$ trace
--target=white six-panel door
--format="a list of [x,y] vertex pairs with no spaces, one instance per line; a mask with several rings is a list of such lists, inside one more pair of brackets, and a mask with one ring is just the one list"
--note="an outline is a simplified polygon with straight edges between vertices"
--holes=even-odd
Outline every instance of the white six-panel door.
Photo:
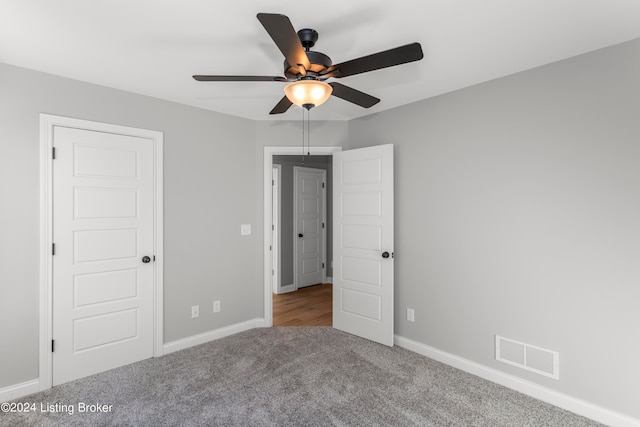
[[[53,337],[55,344],[53,355],[53,385],[58,384],[147,358],[153,356],[154,322],[153,254],[154,244],[154,174],[153,141],[146,138],[56,126],[53,137],[56,155],[53,165],[53,240],[56,246],[53,261]],[[143,262],[144,255],[150,258],[148,263]]]
[[296,262],[294,267],[296,278],[296,284],[298,288],[322,283],[323,279],[324,247],[324,215],[326,170],[294,166],[295,219],[294,240],[294,246],[296,254]]
[[333,327],[386,345],[393,346],[393,298],[394,294],[393,251],[394,242],[393,215],[393,145],[383,145],[334,153],[333,158],[333,240],[334,244],[333,261]]

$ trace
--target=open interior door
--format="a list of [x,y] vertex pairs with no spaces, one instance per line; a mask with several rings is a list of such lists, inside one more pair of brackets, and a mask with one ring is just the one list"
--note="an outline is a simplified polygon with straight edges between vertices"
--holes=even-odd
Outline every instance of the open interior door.
[[333,229],[333,326],[337,329],[390,346],[393,345],[394,328],[393,323],[394,291],[393,252],[394,240],[393,145],[390,144],[333,153],[333,210],[334,214]]

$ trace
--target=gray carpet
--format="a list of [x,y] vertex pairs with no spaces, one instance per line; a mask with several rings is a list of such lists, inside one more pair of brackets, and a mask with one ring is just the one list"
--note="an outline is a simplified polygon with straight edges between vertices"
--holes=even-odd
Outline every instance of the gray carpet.
[[[151,359],[58,386],[47,391],[20,398],[19,402],[37,403],[37,412],[14,414],[0,413],[0,425],[7,426],[299,426],[593,426],[597,423],[398,347],[390,348],[325,327],[278,327],[252,330],[155,359]],[[111,411],[104,413],[77,413],[82,403],[112,405]],[[41,413],[39,405],[65,405],[74,409],[74,413]]]

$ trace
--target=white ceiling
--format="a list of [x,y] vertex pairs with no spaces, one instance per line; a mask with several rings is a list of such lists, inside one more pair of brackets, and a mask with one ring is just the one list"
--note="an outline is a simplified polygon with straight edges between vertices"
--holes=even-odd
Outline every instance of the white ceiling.
[[328,55],[337,63],[417,41],[421,43],[425,56],[422,61],[344,78],[340,82],[380,98],[382,102],[368,110],[334,97],[311,112],[311,120],[347,120],[423,99],[625,41],[640,37],[640,0],[325,0],[320,2],[259,0],[242,1],[184,0],[0,0],[0,62],[6,63],[256,120],[297,120],[301,114],[298,106],[277,117],[267,114],[283,95],[283,82],[232,83],[224,82],[196,82],[190,77],[194,74],[241,74],[281,76],[283,56],[256,18],[258,12],[286,14],[297,30],[306,27],[316,29],[321,36],[314,49]]

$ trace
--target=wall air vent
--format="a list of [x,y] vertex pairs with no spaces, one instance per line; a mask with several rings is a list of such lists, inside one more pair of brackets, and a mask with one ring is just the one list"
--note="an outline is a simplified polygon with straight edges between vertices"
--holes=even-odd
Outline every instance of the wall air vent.
[[495,338],[495,360],[505,363],[551,378],[559,379],[559,353],[554,351],[549,350],[512,340],[496,335]]

